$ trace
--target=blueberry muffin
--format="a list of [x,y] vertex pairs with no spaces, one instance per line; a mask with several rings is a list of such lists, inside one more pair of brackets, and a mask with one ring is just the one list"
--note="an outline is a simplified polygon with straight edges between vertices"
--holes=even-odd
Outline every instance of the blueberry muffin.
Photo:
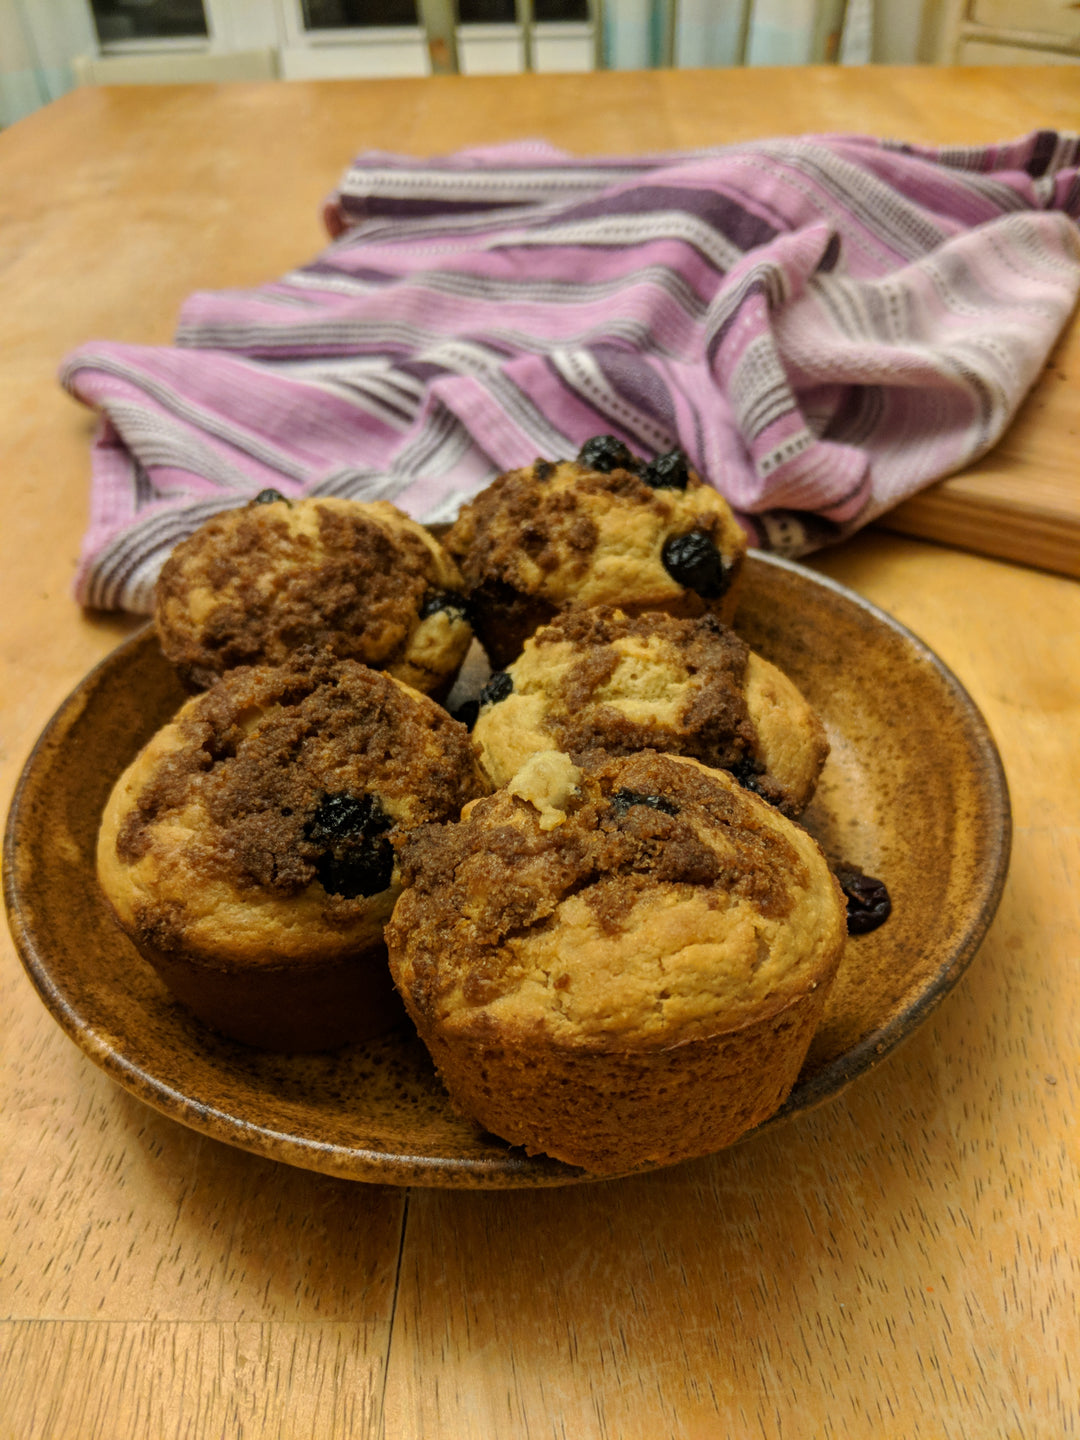
[[117,782],[104,813],[96,855],[100,882],[119,923],[179,999],[212,1027],[248,1043],[283,1050],[323,1049],[376,1033],[404,1018],[389,981],[382,932],[400,888],[393,845],[398,833],[420,823],[456,819],[464,803],[486,792],[468,732],[430,699],[357,662],[303,649],[279,667],[240,667],[183,706],[173,721],[157,733]]
[[509,1142],[600,1174],[621,1173],[711,1153],[733,1142],[778,1109],[797,1078],[846,940],[843,897],[812,837],[727,775],[686,758],[647,752],[575,766],[566,755],[552,751],[535,755],[507,787],[466,807],[460,824],[423,826],[402,848],[403,891],[386,932],[393,978],[458,1110]]
[[217,515],[175,548],[162,570],[156,589],[155,620],[162,648],[190,689],[203,688],[237,665],[282,663],[298,646],[309,644],[388,672],[413,688],[444,697],[471,643],[472,632],[465,615],[461,575],[442,547],[425,529],[387,501],[364,503],[334,498],[286,499],[268,490],[246,506]]
[[797,816],[810,801],[829,750],[823,726],[794,684],[774,666],[752,652],[736,634],[711,614],[682,620],[657,611],[630,617],[611,606],[567,610],[536,632],[516,661],[486,684],[474,731],[485,770],[495,787],[505,784],[533,752],[554,748],[579,758],[596,749],[625,755],[646,748],[693,757],[708,766],[726,769],[789,816]]
[[645,465],[609,435],[587,442],[575,461],[544,462],[501,475],[462,510],[443,541],[460,566],[466,582],[473,625],[495,668],[505,668],[520,652],[526,639],[559,611],[571,605],[614,604],[630,614],[659,609],[680,617],[713,613],[726,622],[733,617],[747,539],[726,502],[690,468],[683,453],[675,450]]

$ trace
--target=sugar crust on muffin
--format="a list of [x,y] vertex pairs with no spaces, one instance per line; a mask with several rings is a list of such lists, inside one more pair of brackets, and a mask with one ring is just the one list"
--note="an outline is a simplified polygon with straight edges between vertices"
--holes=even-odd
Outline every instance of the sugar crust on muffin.
[[463,581],[453,561],[432,534],[388,501],[358,502],[328,496],[289,501],[271,498],[216,515],[172,551],[157,582],[155,620],[163,651],[192,688],[208,685],[227,670],[243,664],[282,663],[298,646],[310,644],[383,670],[424,693],[446,692],[473,638],[462,595]]
[[709,766],[727,769],[790,816],[799,814],[811,797],[829,749],[823,726],[794,684],[712,615],[682,620],[657,611],[630,616],[610,606],[567,610],[537,631],[480,708],[473,735],[482,748],[482,762],[494,786],[505,785],[533,752],[553,748],[578,756],[597,749],[622,756],[646,748],[690,756]]

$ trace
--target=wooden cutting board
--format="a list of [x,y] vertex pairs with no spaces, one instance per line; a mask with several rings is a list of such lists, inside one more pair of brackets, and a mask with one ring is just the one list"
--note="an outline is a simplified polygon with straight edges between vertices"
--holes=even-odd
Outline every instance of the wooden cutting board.
[[993,450],[968,469],[935,483],[879,519],[880,526],[906,534],[939,541],[1080,578],[1080,323],[1075,316],[1006,434]]

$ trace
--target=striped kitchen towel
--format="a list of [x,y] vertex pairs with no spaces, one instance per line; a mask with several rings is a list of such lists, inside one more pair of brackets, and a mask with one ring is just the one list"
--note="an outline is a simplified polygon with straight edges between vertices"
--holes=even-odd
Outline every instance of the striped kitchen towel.
[[171,546],[210,516],[271,485],[284,493],[388,498],[421,520],[443,520],[502,469],[573,454],[589,435],[612,432],[645,457],[678,446],[734,506],[754,544],[794,556],[847,535],[923,485],[971,461],[998,440],[1041,368],[1080,290],[1080,137],[1041,132],[1002,146],[936,150],[849,136],[779,139],[676,154],[610,158],[575,158],[538,143],[476,149],[426,161],[381,152],[360,155],[325,208],[331,245],[309,264],[257,289],[195,294],[183,306],[174,347],[87,343],[65,360],[63,384],[102,415],[93,455],[92,506],[75,592],[84,605],[148,611],[154,578]]

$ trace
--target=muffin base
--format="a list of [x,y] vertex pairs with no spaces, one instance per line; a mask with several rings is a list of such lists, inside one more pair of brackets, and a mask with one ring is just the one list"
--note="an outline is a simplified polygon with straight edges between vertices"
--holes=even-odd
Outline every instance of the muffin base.
[[716,1153],[776,1112],[792,1089],[823,1011],[830,984],[824,982],[773,1013],[739,1028],[662,1047],[574,1046],[509,1035],[447,1035],[411,1014],[456,1109],[507,1142],[601,1175],[621,1174]]
[[286,1052],[312,1052],[332,1049],[384,1033],[407,1021],[406,1012],[389,976],[385,946],[380,944],[341,958],[231,969],[188,954],[162,950],[142,942],[135,945],[175,997],[207,1025],[227,1037],[258,1048]]

